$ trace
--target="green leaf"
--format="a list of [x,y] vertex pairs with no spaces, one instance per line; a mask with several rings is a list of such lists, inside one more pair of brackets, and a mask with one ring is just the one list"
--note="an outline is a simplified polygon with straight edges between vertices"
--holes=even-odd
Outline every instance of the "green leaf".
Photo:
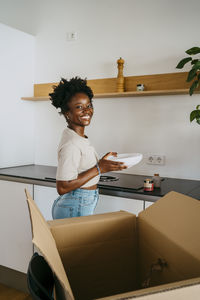
[[197,59],[195,59],[191,61],[191,65],[197,64],[196,63],[200,60]]
[[191,122],[195,119],[200,118],[200,110],[195,110],[191,112],[190,115],[190,122]]
[[190,122],[191,122],[195,119],[196,115],[196,110],[195,110],[191,112],[190,115]]
[[197,105],[196,108],[196,110],[199,110],[200,105]]
[[189,82],[194,79],[197,74],[196,72],[198,71],[194,68],[195,69],[192,68],[188,74],[187,80],[185,81]]
[[196,122],[200,125],[200,117],[198,118],[196,118]]
[[197,70],[200,69],[200,61],[199,60],[195,63],[194,63],[192,68]]
[[193,93],[194,91],[198,86],[199,84],[199,81],[197,80],[193,82],[189,90],[190,97]]
[[187,58],[182,59],[178,64],[176,67],[176,68],[181,69],[183,68],[186,63],[192,60],[192,58],[191,57],[187,57]]
[[200,53],[200,48],[198,47],[193,47],[191,48],[186,51],[185,52],[189,55],[194,55]]

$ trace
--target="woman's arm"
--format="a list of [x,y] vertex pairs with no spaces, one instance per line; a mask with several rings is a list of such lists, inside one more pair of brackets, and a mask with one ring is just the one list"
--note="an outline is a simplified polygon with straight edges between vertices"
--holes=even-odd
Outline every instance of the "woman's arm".
[[[79,174],[77,178],[73,180],[67,181],[63,181],[57,180],[56,183],[57,190],[60,195],[64,194],[81,187],[83,185],[94,177],[98,175],[99,174],[96,166],[93,167]],[[115,152],[109,152],[100,159],[98,163],[101,173],[104,173],[112,171],[117,171],[128,168],[121,162],[117,162],[108,160],[107,157],[111,155],[115,156],[118,154]]]

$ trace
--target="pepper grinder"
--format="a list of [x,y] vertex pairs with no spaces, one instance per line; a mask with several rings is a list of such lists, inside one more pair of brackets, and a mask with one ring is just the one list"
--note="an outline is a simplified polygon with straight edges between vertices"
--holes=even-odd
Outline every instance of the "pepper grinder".
[[121,58],[117,60],[118,68],[117,84],[117,92],[124,92],[124,81],[123,70],[124,60],[120,57]]

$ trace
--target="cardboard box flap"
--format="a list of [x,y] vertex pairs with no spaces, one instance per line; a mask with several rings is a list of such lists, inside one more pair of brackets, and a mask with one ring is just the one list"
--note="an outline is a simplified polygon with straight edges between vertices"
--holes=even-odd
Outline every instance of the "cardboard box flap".
[[41,214],[37,206],[30,195],[26,189],[25,191],[29,208],[30,216],[32,224],[33,240],[33,242],[38,248],[44,256],[47,261],[55,274],[62,284],[65,289],[66,289],[69,296],[68,299],[74,299],[74,297],[67,277],[64,268],[59,254],[57,249],[55,241],[52,235],[48,225],[47,223]]
[[[136,217],[134,214],[124,211],[120,211],[118,212],[101,214],[89,216],[85,216],[74,218],[59,219],[48,222],[51,232],[55,240],[58,249],[69,247],[78,247],[105,242],[108,241],[124,239],[133,239],[133,227],[135,230]],[[67,231],[67,237],[63,239],[63,236],[66,236],[66,229]]]
[[98,298],[98,300],[123,300],[132,299],[159,300],[189,300],[187,299],[195,300],[199,300],[200,290],[200,278],[197,278],[193,279],[185,280],[168,284],[161,285],[156,287],[152,287],[147,289],[142,289],[135,291],[130,292],[111,296],[102,298]]
[[105,220],[109,219],[110,221],[113,217],[113,219],[123,218],[128,216],[133,217],[131,216],[135,216],[135,214],[122,210],[118,211],[92,215],[92,219],[91,216],[91,215],[79,217],[67,218],[63,219],[59,219],[51,220],[47,221],[47,222],[51,228],[56,227],[64,225],[73,224],[78,224],[88,222],[92,222],[92,220],[98,221],[99,220],[103,218]]
[[[140,269],[140,279],[141,287],[146,285],[148,280],[148,286],[154,286],[166,283],[188,279],[200,276],[200,217],[200,202],[190,197],[174,192],[170,192],[147,209],[139,214],[137,221],[138,237],[138,249]],[[164,262],[160,272],[150,273],[155,264],[158,265],[159,261]]]
[[194,199],[188,196],[175,192],[170,192],[144,211],[139,214],[138,219],[143,220],[167,237],[172,241],[176,243],[188,253],[189,253],[198,260],[200,261],[200,201]]

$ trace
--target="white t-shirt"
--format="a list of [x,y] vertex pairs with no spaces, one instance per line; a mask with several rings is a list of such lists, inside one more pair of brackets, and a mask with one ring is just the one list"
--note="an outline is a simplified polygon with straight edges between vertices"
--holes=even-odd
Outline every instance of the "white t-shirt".
[[[94,148],[90,143],[88,139],[79,135],[73,130],[67,127],[63,132],[60,143],[58,149],[58,164],[56,176],[56,180],[66,181],[70,180],[77,179],[79,173],[81,173],[95,166],[98,161],[98,155]],[[98,183],[99,179],[99,174],[93,178],[80,187],[89,187]]]

